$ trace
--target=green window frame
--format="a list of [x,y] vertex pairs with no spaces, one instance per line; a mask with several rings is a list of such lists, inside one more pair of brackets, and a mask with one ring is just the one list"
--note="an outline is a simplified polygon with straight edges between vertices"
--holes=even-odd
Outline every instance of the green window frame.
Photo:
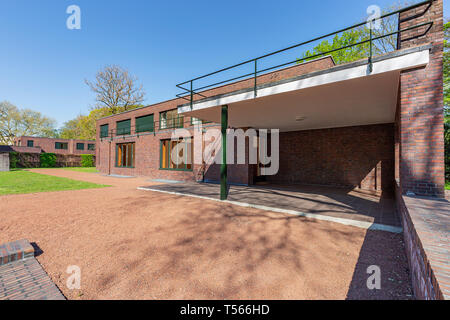
[[27,147],[34,147],[34,140],[28,140],[27,143]]
[[131,119],[126,119],[128,120],[117,121],[116,124],[116,135],[129,135],[131,132]]
[[107,124],[105,124],[100,126],[100,138],[104,138],[109,136],[109,125]]
[[79,150],[84,150],[85,144],[83,143],[76,143],[76,149]]
[[88,145],[87,149],[90,150],[95,150],[95,144],[88,144]]
[[135,158],[135,144],[136,143],[133,142],[129,143],[124,143],[116,144],[116,164],[115,162],[116,167],[129,168],[134,168]]
[[55,142],[55,149],[62,150],[67,150],[68,148],[68,143],[66,142]]
[[136,133],[145,132],[154,132],[154,114],[138,117],[135,120],[136,129]]
[[[179,139],[174,140],[170,139],[164,139],[160,140],[160,170],[186,171],[193,171],[193,138]],[[178,165],[172,162],[171,157],[171,153],[174,147],[179,143],[183,143],[186,145],[184,149],[189,151],[185,155],[185,161]],[[188,163],[188,158],[190,154],[190,163]]]
[[159,129],[161,130],[166,129],[170,129],[183,128],[184,126],[184,116],[178,114],[178,109],[173,109],[165,111],[159,113]]

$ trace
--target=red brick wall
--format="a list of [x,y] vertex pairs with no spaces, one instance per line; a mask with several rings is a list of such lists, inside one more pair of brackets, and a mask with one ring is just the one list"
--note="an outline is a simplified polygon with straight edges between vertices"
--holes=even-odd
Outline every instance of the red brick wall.
[[[410,39],[424,30],[405,32],[400,38],[400,48],[406,48],[429,43],[433,46],[430,51],[430,63],[425,67],[401,72],[400,80],[399,97],[396,118],[396,179],[396,197],[397,209],[401,217],[406,251],[408,257],[413,287],[416,298],[421,299],[444,299],[434,272],[429,260],[437,257],[442,262],[442,258],[434,252],[429,257],[425,252],[423,242],[429,238],[441,249],[445,246],[444,238],[435,230],[422,230],[419,237],[416,222],[435,221],[439,224],[439,219],[434,216],[435,207],[430,207],[426,213],[421,214],[420,221],[412,219],[412,213],[406,204],[404,194],[410,192],[421,195],[444,197],[444,170],[443,105],[443,81],[442,66],[443,44],[443,0],[434,0],[429,10],[424,14],[427,5],[401,14],[400,19],[419,15],[414,19],[400,23],[401,29],[424,22],[433,21],[433,27],[426,35],[415,39]],[[424,208],[428,199],[418,199],[418,207]]]
[[[37,137],[28,137],[24,136],[15,139],[15,144],[19,146],[27,146],[27,140],[34,140],[34,147],[41,147],[42,151],[47,153],[66,154],[73,154],[77,155],[86,154],[95,154],[95,150],[88,150],[88,144],[94,144],[97,142],[90,140],[64,139],[60,139]],[[55,149],[55,142],[64,142],[68,143],[68,149]],[[76,150],[76,143],[84,143],[84,150]]]
[[[183,99],[174,99],[104,118],[97,121],[97,143],[96,147],[97,167],[100,172],[124,175],[139,175],[152,177],[179,180],[196,180],[200,176],[201,165],[194,165],[194,171],[183,171],[159,170],[160,160],[160,140],[170,138],[173,130],[159,130],[159,112],[174,109],[187,101]],[[257,77],[259,84],[276,81],[331,67],[335,65],[329,56],[317,60],[287,68]],[[116,143],[135,142],[136,152],[135,168],[115,168]],[[124,137],[115,137],[111,143],[108,139],[100,139],[100,125],[109,124],[109,130],[116,130],[116,122],[131,119],[132,135]],[[252,184],[251,166],[245,165],[229,165],[228,170],[228,179],[229,183]],[[134,132],[135,126],[135,117],[154,114],[155,128],[156,135],[141,135],[137,137]],[[253,80],[244,80],[203,92],[207,97],[249,87],[253,85]],[[213,180],[220,180],[220,175],[217,164],[204,169],[206,179]],[[185,128],[190,128],[190,117],[185,117]]]
[[[405,242],[405,246],[409,264],[414,294],[417,299],[428,300],[440,300],[444,298],[440,285],[444,285],[447,289],[450,285],[449,283],[439,283],[430,264],[430,259],[436,259],[440,265],[447,258],[438,252],[434,252],[432,256],[428,257],[424,249],[423,240],[419,236],[410,213],[415,208],[408,208],[406,204],[400,188],[396,184],[396,198],[397,210],[400,216],[402,223]],[[422,230],[421,234],[433,239],[437,238],[431,235],[430,230]],[[435,240],[442,250],[446,244]],[[420,203],[420,207],[426,207],[425,203]],[[426,209],[431,211],[435,209],[431,207]]]
[[280,133],[280,169],[277,175],[267,177],[268,181],[338,186],[368,190],[392,192],[394,177],[394,129],[393,124],[360,126]]
[[[442,67],[443,45],[443,0],[435,0],[427,12],[419,17],[399,24],[401,29],[424,22],[433,21],[433,27],[426,35],[415,39],[410,38],[420,34],[424,29],[402,33],[400,45],[402,49],[414,46],[431,43],[432,47],[430,51],[430,62],[426,67],[403,71],[400,77],[400,93],[397,120],[397,125],[399,129],[399,176],[403,192],[412,192],[418,195],[424,195],[444,197],[444,150],[443,127],[443,80]],[[402,13],[399,18],[403,19],[425,11],[426,5],[413,10]]]
[[[156,135],[151,134],[122,138],[117,138],[110,142],[110,139],[104,139],[97,143],[97,168],[100,172],[120,175],[143,176],[147,176],[156,179],[166,179],[186,181],[202,180],[203,176],[200,172],[203,172],[201,165],[194,164],[193,171],[160,170],[160,146],[161,140],[170,138],[173,130],[166,130],[162,132],[156,132]],[[127,142],[135,142],[135,168],[121,168],[115,166],[116,152],[116,144],[124,143]],[[230,183],[249,184],[249,165],[228,165],[228,180]],[[220,181],[220,165],[214,164],[205,167],[204,173],[207,180]],[[189,130],[192,136],[195,134],[191,126]],[[193,152],[200,152],[198,149]]]

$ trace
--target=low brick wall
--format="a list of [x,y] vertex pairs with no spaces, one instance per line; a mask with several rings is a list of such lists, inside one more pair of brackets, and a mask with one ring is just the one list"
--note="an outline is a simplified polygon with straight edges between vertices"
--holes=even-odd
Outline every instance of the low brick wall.
[[[16,165],[15,167],[20,168],[40,168],[40,153],[31,153],[15,152],[10,154],[10,159],[11,167],[13,167],[12,161],[17,161]],[[67,154],[69,155],[61,154],[56,154],[56,167],[81,167],[81,155],[77,155]],[[94,162],[95,164],[95,156],[93,156]],[[15,158],[17,160],[11,160]]]
[[396,188],[396,197],[397,209],[400,215],[402,221],[404,237],[412,281],[413,290],[417,299],[428,300],[446,300],[450,298],[450,265],[448,255],[448,251],[450,248],[449,237],[450,217],[448,214],[450,206],[449,202],[441,199],[434,199],[403,196],[401,190],[397,183]]
[[13,168],[36,168],[40,167],[40,153],[19,152],[15,151],[17,152],[11,152],[10,155],[10,167]]
[[34,249],[32,245],[25,239],[20,240],[3,244],[0,245],[0,265],[2,265],[34,256]]
[[[72,155],[56,154],[56,167],[81,167],[81,155]],[[93,156],[93,160],[95,164],[95,156]]]

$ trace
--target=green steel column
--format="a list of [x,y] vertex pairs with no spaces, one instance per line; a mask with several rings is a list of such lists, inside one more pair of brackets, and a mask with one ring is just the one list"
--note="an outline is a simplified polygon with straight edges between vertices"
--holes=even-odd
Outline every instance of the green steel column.
[[223,105],[221,111],[221,123],[222,145],[222,162],[220,172],[221,183],[220,194],[220,200],[227,200],[227,161],[226,144],[227,138],[226,136],[228,124],[228,105]]

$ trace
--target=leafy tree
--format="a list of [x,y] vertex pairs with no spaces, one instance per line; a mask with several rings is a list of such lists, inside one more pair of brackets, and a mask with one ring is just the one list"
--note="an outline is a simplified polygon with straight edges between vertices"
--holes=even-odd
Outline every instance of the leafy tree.
[[20,109],[14,105],[6,101],[0,102],[0,144],[4,144],[8,145],[12,144],[15,137],[26,136],[32,136],[53,137],[56,135],[55,126],[56,124],[54,120],[44,116],[39,112],[28,109]]
[[[311,57],[321,53],[327,52],[360,42],[366,39],[367,32],[366,27],[361,28],[357,28],[344,32],[340,35],[335,35],[331,43],[326,39],[312,49],[305,52],[302,58]],[[360,45],[350,47],[346,49],[335,51],[329,54],[333,57],[336,64],[339,64],[353,61],[367,57],[369,52],[369,43],[365,43]]]
[[123,110],[127,110],[131,107],[139,104],[143,102],[145,94],[143,90],[142,85],[138,86],[137,82],[137,78],[129,74],[127,70],[119,66],[113,65],[111,66],[106,66],[104,69],[97,72],[95,82],[91,82],[85,79],[86,83],[96,95],[97,108],[108,108],[111,114],[115,114]]
[[[340,50],[337,49],[364,41],[370,39],[370,30],[366,25],[343,32],[334,36],[332,40],[324,40],[320,43],[304,53],[301,59],[310,57],[334,50],[338,50],[328,54],[332,56],[336,64],[340,64],[350,62],[368,57],[370,52],[370,43],[368,42],[348,48]],[[397,35],[394,34],[372,41],[372,54],[377,55],[391,52],[397,49]],[[380,27],[373,30],[372,39],[377,37],[389,34],[398,30],[398,19],[397,15],[391,15],[380,20]],[[400,4],[400,3],[392,5],[386,9],[382,10],[381,15],[398,10],[418,1],[410,1]],[[299,59],[299,62],[304,61]]]
[[[60,131],[60,137],[66,139],[81,139],[94,140],[96,137],[96,121],[101,118],[107,116],[114,114],[111,109],[106,107],[102,108],[98,108],[92,109],[88,116],[80,115],[73,119],[64,123],[64,124]],[[134,106],[121,107],[116,108],[114,112],[118,113],[140,107],[143,105],[132,105]]]

